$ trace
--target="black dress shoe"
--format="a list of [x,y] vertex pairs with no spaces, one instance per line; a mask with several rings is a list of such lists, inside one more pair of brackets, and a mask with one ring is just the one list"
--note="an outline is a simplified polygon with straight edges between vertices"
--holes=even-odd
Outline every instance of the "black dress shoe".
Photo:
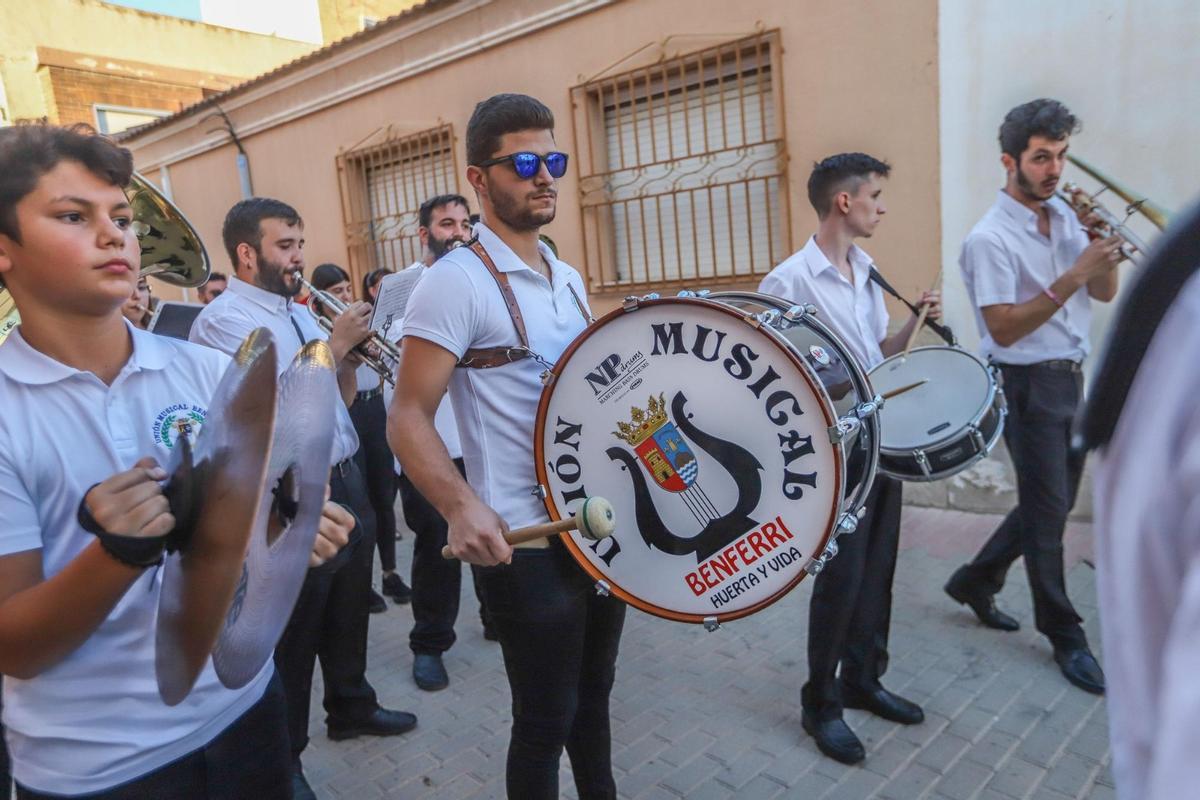
[[990,628],[1006,631],[1017,631],[1020,627],[1017,620],[1001,611],[996,607],[993,595],[966,588],[959,579],[961,569],[953,575],[944,588],[945,592],[954,600],[971,608],[982,624]]
[[374,712],[365,718],[356,721],[342,720],[331,716],[327,723],[327,734],[332,741],[339,741],[365,735],[376,736],[390,736],[402,734],[413,729],[417,723],[416,715],[406,712],[377,708]]
[[411,587],[407,586],[399,574],[395,573],[384,575],[382,582],[382,592],[393,599],[396,604],[401,605],[411,603],[412,593]]
[[861,742],[841,717],[825,720],[819,720],[808,712],[802,712],[802,728],[813,737],[820,751],[829,757],[844,764],[855,764],[865,759],[865,750]]
[[416,653],[414,657],[413,668],[413,678],[419,689],[426,691],[438,691],[446,688],[450,682],[440,654]]
[[866,710],[884,719],[906,725],[918,724],[924,721],[924,713],[920,706],[880,686],[872,690],[865,690],[842,685],[842,695],[844,707],[849,708]]
[[383,597],[371,587],[369,591],[369,603],[368,607],[369,613],[373,614],[384,613],[387,609],[387,605]]
[[1103,671],[1095,658],[1088,648],[1085,646],[1072,649],[1056,649],[1054,656],[1063,674],[1070,683],[1092,694],[1103,695],[1105,691],[1105,680]]
[[485,623],[483,626],[483,636],[486,641],[499,642],[499,636],[494,627]]
[[291,783],[293,800],[317,800],[316,795],[304,776],[302,768],[298,760],[293,764],[292,778]]

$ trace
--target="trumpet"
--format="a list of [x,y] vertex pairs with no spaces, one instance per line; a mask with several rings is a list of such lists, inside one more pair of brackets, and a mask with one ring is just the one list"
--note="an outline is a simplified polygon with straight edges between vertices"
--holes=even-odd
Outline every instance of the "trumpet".
[[[394,371],[400,356],[400,348],[376,332],[372,332],[368,337],[355,347],[353,352],[369,367],[391,386],[395,387]],[[308,307],[320,327],[328,334],[332,333],[333,321],[319,312],[313,305],[313,301],[319,302],[339,316],[347,310],[347,305],[331,294],[317,288],[297,272],[297,281],[309,292],[310,300]]]
[[[1067,159],[1101,183],[1103,188],[1094,194],[1089,194],[1074,182],[1065,182],[1056,194],[1081,216],[1093,214],[1100,220],[1091,226],[1090,231],[1102,237],[1115,235],[1123,239],[1120,249],[1123,256],[1136,264],[1142,264],[1148,249],[1145,243],[1128,225],[1128,221],[1134,214],[1139,213],[1161,230],[1167,226],[1170,215],[1164,209],[1122,185],[1079,156],[1068,154]],[[1097,198],[1104,192],[1109,190],[1126,202],[1123,218],[1111,212],[1098,202]]]

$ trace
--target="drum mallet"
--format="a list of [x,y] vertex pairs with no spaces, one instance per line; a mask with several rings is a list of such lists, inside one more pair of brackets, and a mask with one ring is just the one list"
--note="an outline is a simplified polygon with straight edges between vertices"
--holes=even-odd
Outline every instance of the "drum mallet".
[[[517,545],[541,538],[578,529],[585,539],[597,541],[611,536],[615,529],[615,512],[610,502],[601,497],[587,497],[583,502],[574,516],[569,516],[559,521],[544,523],[506,532],[503,537],[508,544]],[[448,545],[442,548],[442,555],[446,560],[454,558]]]

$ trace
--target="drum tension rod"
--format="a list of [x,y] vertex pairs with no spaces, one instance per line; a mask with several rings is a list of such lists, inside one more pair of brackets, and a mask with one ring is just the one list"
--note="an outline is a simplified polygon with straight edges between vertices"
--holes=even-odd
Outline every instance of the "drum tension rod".
[[609,596],[611,592],[611,586],[605,580],[598,580],[595,586],[596,594],[603,597]]
[[828,433],[831,443],[835,444],[839,444],[846,438],[858,430],[862,424],[859,418],[848,416],[839,419],[836,424],[828,428]]
[[717,630],[722,626],[716,617],[710,616],[703,619],[703,625],[705,630],[710,633]]

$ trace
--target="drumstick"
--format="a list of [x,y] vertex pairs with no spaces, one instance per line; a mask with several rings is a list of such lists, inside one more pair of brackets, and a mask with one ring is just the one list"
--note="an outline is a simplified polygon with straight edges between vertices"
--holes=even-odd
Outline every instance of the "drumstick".
[[[611,504],[602,497],[590,497],[585,499],[576,514],[558,521],[540,524],[506,532],[502,536],[509,545],[516,545],[557,534],[578,529],[583,536],[590,540],[601,540],[611,535],[615,528],[615,513]],[[446,559],[454,558],[449,546],[442,547],[442,556]]]
[[928,379],[922,379],[922,380],[894,389],[883,394],[882,399],[886,400],[914,389],[928,383]]
[[[930,306],[929,302],[922,305],[913,329],[908,338],[902,354],[902,359],[906,359],[926,319]],[[936,287],[941,278],[942,274],[943,268],[940,268],[931,285],[931,291]]]

